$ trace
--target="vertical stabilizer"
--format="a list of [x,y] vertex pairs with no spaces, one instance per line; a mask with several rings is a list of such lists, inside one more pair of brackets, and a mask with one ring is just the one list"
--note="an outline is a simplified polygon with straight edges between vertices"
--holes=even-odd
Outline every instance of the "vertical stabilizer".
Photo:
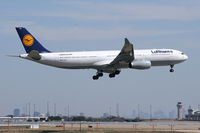
[[35,50],[39,52],[39,53],[50,52],[50,51],[45,48],[35,39],[33,35],[30,35],[32,34],[28,32],[25,28],[21,27],[16,27],[17,32],[25,49],[27,53],[29,53],[33,50]]

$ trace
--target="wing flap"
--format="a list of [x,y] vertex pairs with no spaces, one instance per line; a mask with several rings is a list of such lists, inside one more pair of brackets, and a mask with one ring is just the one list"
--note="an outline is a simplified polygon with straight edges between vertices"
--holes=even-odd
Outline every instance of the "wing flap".
[[93,64],[96,66],[104,66],[109,65],[112,60],[103,60],[105,61],[100,61]]

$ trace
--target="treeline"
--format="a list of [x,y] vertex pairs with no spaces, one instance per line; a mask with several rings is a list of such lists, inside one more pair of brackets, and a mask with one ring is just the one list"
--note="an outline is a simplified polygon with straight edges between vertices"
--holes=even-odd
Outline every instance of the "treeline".
[[141,120],[137,118],[133,119],[128,119],[126,118],[113,116],[104,118],[105,117],[96,118],[92,117],[76,116],[69,117],[65,116],[62,117],[58,116],[50,116],[44,121],[80,121],[95,122],[137,122],[141,121]]

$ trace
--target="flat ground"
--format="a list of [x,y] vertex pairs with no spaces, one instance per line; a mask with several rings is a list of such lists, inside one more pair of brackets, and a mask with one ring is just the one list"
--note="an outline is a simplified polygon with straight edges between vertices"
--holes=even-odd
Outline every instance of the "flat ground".
[[39,129],[32,129],[31,130],[30,125],[10,125],[9,127],[6,125],[0,125],[0,132],[3,133],[7,133],[9,130],[9,133],[60,133],[172,133],[170,132],[177,133],[200,133],[200,123],[198,122],[189,122],[165,121],[152,121],[154,122],[146,123],[136,123],[132,124],[126,123],[86,123],[82,124],[78,123],[69,123],[64,125],[46,124],[39,125]]

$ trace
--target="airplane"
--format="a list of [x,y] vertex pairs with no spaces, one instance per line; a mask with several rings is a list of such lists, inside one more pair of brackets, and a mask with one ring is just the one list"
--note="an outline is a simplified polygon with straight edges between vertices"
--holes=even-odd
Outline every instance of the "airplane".
[[39,43],[32,34],[27,31],[25,27],[16,27],[16,30],[26,51],[26,54],[20,54],[18,57],[36,62],[42,64],[54,67],[68,69],[96,69],[97,71],[95,75],[92,78],[96,80],[103,76],[103,73],[108,73],[110,78],[112,78],[120,74],[121,70],[126,68],[143,70],[151,68],[153,66],[170,66],[170,72],[174,72],[173,68],[175,64],[178,64],[188,59],[187,55],[180,51],[171,49],[154,49],[138,50],[134,50],[133,43],[132,45],[126,37],[125,42],[123,47],[121,50],[103,51],[93,51],[71,52],[53,52],[48,50]]

